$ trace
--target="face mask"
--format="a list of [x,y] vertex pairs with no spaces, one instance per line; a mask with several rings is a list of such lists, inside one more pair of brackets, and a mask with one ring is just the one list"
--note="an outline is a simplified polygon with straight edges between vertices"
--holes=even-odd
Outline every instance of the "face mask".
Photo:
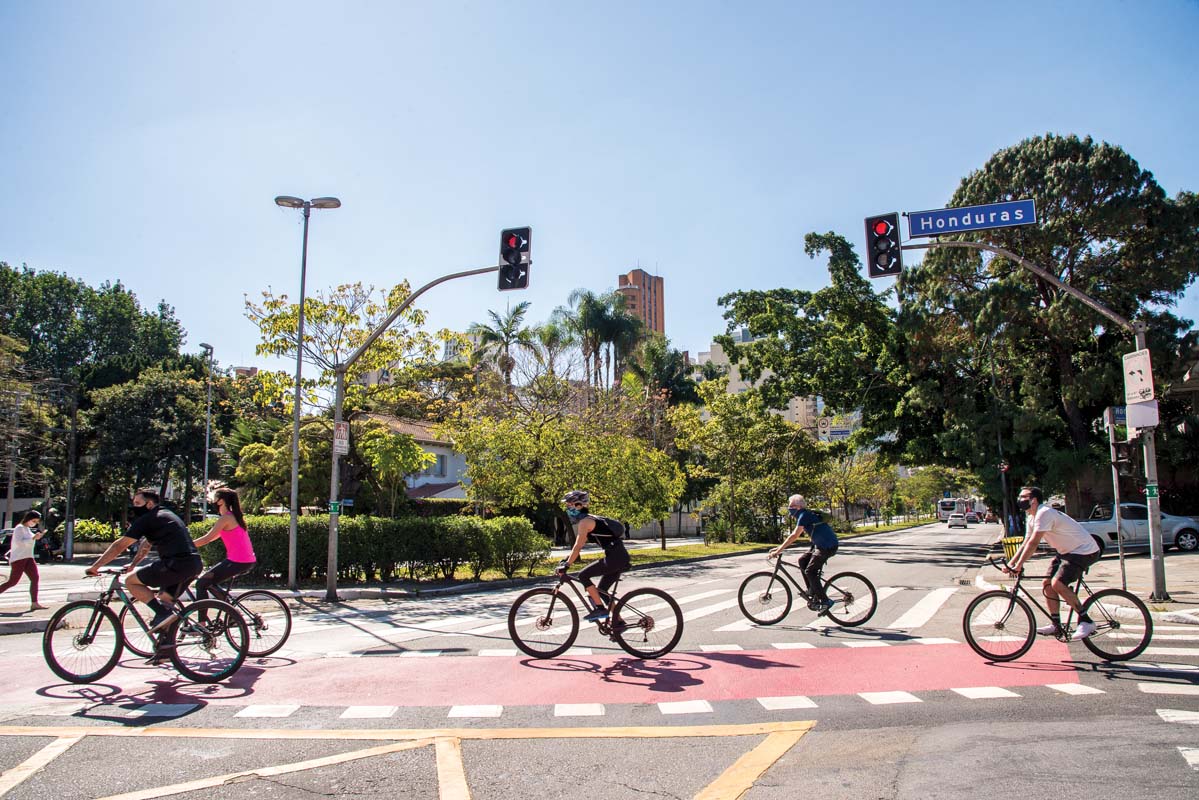
[[149,507],[143,506],[132,506],[131,513],[134,519],[139,518],[150,511]]
[[795,508],[789,508],[788,512],[791,518],[798,518],[803,510]]
[[572,522],[580,519],[587,514],[583,509],[572,507],[567,507],[566,512]]
[[1017,501],[1017,505],[1020,510],[1025,511],[1029,510],[1031,503],[1030,499],[1019,498]]

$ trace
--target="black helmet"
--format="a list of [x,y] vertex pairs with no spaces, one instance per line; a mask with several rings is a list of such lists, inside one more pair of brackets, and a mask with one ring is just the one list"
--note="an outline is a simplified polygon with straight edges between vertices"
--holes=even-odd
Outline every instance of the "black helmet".
[[573,490],[566,493],[566,495],[561,499],[564,504],[580,503],[584,505],[589,505],[589,496],[588,492],[580,490]]

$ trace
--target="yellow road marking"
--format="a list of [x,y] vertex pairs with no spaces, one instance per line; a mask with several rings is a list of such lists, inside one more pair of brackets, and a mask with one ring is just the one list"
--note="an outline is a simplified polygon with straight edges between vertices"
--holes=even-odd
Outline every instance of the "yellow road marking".
[[740,758],[712,783],[695,796],[695,800],[737,800],[753,787],[760,776],[768,769],[805,735],[809,731],[805,730],[771,733],[763,742]]
[[460,742],[458,738],[437,738],[435,747],[440,800],[471,800],[471,794],[467,783]]
[[142,790],[108,797],[102,800],[150,800],[220,786],[247,779],[270,777],[329,766],[347,762],[426,746],[434,742],[426,739],[396,742],[356,751],[288,764],[243,771],[166,786]]
[[20,764],[4,772],[0,777],[0,798],[6,794],[52,761],[84,737],[81,736],[58,737]]

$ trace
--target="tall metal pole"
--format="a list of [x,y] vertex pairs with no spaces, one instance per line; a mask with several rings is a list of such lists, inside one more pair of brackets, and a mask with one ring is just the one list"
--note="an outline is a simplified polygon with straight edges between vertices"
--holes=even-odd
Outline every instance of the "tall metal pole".
[[[1171,600],[1166,587],[1164,560],[1164,548],[1162,538],[1160,500],[1156,489],[1158,481],[1155,446],[1155,428],[1149,427],[1144,429],[1141,435],[1143,445],[1145,477],[1148,487],[1153,487],[1152,492],[1147,488],[1146,501],[1148,513],[1150,553],[1153,579],[1153,590],[1149,599],[1162,602]],[[1135,346],[1137,350],[1147,349],[1147,326],[1141,320],[1134,323]]]
[[211,422],[212,388],[213,348],[209,345],[208,350],[207,398],[206,409],[206,423],[204,457],[202,500],[202,518],[207,520],[208,502],[209,470],[210,452]]
[[301,385],[305,314],[306,260],[307,254],[309,221],[311,205],[308,201],[303,204],[303,237],[300,294],[298,315],[297,346],[293,418],[288,556],[288,587],[293,590],[298,588],[297,577],[297,544],[299,501],[299,467],[300,457],[299,438],[301,415],[302,391]]
[[1108,432],[1113,488],[1113,512],[1116,525],[1118,553],[1121,573],[1122,589],[1127,589],[1126,565],[1124,556],[1122,520],[1120,507],[1121,501],[1119,482],[1119,472],[1117,464],[1115,410],[1110,407],[1105,412],[1105,426]]
[[71,428],[68,449],[68,472],[66,490],[64,553],[64,559],[69,562],[73,557],[73,542],[75,522],[74,517],[74,497],[73,488],[75,476],[75,468],[77,441],[76,435],[78,410],[78,395],[73,393],[71,409]]

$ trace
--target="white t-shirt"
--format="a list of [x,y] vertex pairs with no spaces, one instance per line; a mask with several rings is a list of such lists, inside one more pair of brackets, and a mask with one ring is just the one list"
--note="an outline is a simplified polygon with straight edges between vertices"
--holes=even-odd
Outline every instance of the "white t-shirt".
[[1045,540],[1058,554],[1073,554],[1084,555],[1098,551],[1098,546],[1090,535],[1072,518],[1048,506],[1039,506],[1031,525],[1032,533],[1043,532]]
[[15,527],[11,540],[9,559],[10,563],[19,560],[34,557],[34,534],[29,527],[20,524]]

